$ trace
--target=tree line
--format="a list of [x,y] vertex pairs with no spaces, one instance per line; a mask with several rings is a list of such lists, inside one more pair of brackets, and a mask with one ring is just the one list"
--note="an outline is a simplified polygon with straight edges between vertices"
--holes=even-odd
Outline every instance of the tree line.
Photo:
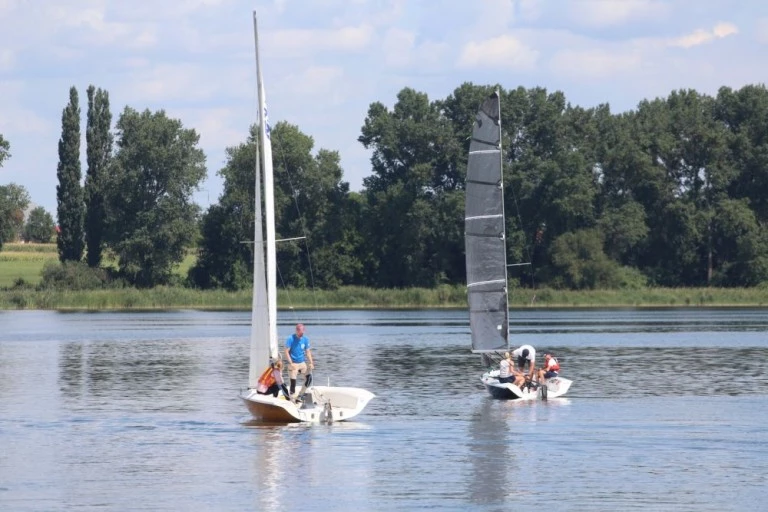
[[[446,98],[431,101],[426,94],[404,87],[391,110],[378,101],[370,105],[358,141],[372,151],[371,170],[361,193],[351,192],[342,177],[337,153],[323,150],[312,156],[312,139],[287,123],[280,123],[271,131],[276,172],[278,238],[305,235],[314,255],[312,271],[297,245],[278,245],[278,257],[286,284],[300,287],[311,279],[325,287],[353,284],[381,287],[431,286],[465,282],[463,226],[464,186],[469,139],[478,104],[495,88],[501,92],[508,262],[531,264],[512,268],[510,285],[581,289],[653,286],[753,286],[768,281],[768,91],[761,85],[733,90],[723,86],[715,98],[690,90],[673,91],[668,97],[643,101],[632,111],[613,115],[607,104],[587,109],[569,104],[563,93],[537,88],[508,90],[464,83]],[[201,258],[191,278],[198,286],[240,288],[249,285],[249,248],[241,243],[252,231],[252,188],[254,136],[228,151],[223,196],[202,218]]]
[[[278,245],[279,276],[284,286],[332,288],[350,284],[387,288],[463,283],[465,278],[463,229],[464,187],[469,139],[477,107],[494,88],[501,93],[508,262],[531,264],[511,268],[510,285],[581,289],[656,286],[753,286],[768,282],[768,92],[764,85],[749,85],[737,90],[724,87],[713,97],[690,90],[672,91],[667,97],[641,101],[632,111],[613,114],[607,104],[588,109],[569,104],[562,92],[536,88],[509,89],[464,83],[444,99],[430,100],[427,94],[408,88],[401,90],[392,109],[377,101],[370,105],[358,141],[373,154],[362,192],[349,191],[336,150],[314,149],[314,140],[294,125],[281,121],[272,128],[277,238],[307,237]],[[102,251],[109,250],[117,258],[119,276],[135,286],[173,283],[172,270],[190,246],[197,246],[198,258],[185,284],[202,288],[244,289],[251,284],[255,153],[255,130],[241,143],[226,150],[222,195],[202,215],[190,197],[205,175],[205,162],[196,133],[160,112],[123,110],[112,134],[107,92],[88,89],[87,171],[82,189],[79,162],[79,110],[75,88],[63,113],[58,172],[59,253],[61,261],[79,261],[85,253],[88,266],[99,267]],[[0,164],[9,147],[0,137]]]

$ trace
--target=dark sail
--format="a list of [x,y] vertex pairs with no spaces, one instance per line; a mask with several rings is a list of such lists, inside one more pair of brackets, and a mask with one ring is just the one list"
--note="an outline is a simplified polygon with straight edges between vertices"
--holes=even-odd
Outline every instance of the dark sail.
[[473,352],[484,352],[504,350],[508,349],[508,313],[507,280],[503,194],[500,104],[498,90],[485,100],[478,112],[474,126],[469,152],[466,186],[465,223],[466,268],[469,310]]

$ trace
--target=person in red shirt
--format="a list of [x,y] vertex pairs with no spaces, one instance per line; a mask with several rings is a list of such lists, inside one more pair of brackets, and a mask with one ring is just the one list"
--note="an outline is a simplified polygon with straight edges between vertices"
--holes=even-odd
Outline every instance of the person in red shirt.
[[553,378],[558,376],[560,370],[560,366],[558,361],[555,357],[550,354],[545,354],[545,362],[543,367],[538,370],[538,379],[540,383],[547,379]]

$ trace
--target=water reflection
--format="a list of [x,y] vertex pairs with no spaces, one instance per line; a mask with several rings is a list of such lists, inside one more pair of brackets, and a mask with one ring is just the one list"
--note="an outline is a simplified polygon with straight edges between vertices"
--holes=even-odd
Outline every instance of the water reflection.
[[507,417],[503,412],[505,408],[499,406],[501,402],[495,402],[487,398],[475,410],[470,420],[468,433],[470,450],[471,477],[467,482],[467,493],[472,503],[480,505],[497,505],[503,503],[507,494],[513,487],[512,476],[520,473],[518,455],[514,448],[521,444],[510,439],[510,430]]

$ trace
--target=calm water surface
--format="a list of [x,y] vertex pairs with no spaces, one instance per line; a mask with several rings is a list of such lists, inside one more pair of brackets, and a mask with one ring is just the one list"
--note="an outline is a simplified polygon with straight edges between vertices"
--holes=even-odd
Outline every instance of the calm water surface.
[[527,343],[560,356],[564,375],[575,380],[567,399],[527,403],[493,401],[479,384],[479,356],[469,354],[468,314],[462,311],[337,311],[281,314],[280,337],[289,335],[296,320],[304,321],[313,344],[317,382],[365,387],[378,395],[354,422],[325,425],[262,425],[252,422],[237,395],[247,382],[249,313],[241,312],[62,313],[0,310],[0,510],[27,511],[70,510],[517,510],[768,510],[768,309],[586,311],[529,310],[512,313],[514,343]]

